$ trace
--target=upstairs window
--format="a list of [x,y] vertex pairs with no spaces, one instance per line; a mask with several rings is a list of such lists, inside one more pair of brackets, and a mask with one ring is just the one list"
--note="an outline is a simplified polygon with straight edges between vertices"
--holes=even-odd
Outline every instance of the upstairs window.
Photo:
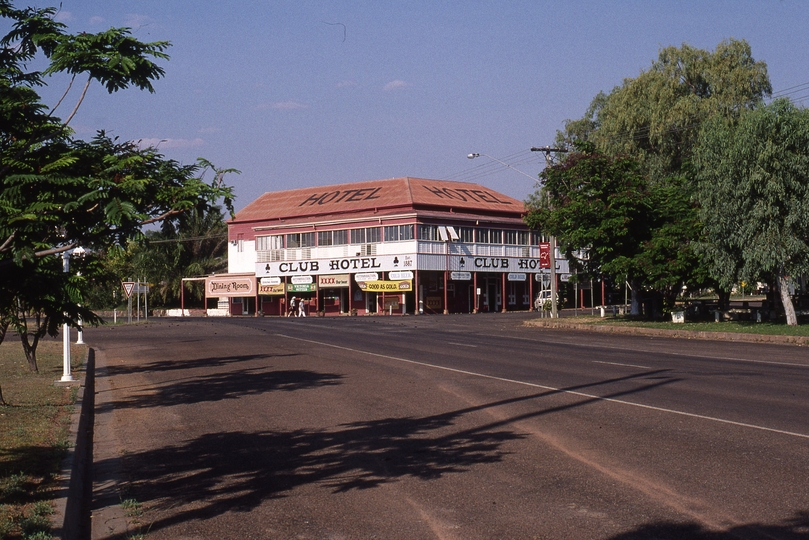
[[460,227],[458,231],[459,237],[459,241],[463,243],[474,243],[474,229],[467,227]]
[[418,225],[418,239],[426,241],[437,241],[437,227],[433,225]]
[[272,250],[283,249],[284,245],[284,239],[283,235],[273,235],[269,236],[260,236],[256,237],[256,251],[268,251]]
[[414,236],[413,233],[413,225],[395,225],[393,226],[388,226],[384,227],[384,242],[390,242],[412,240]]

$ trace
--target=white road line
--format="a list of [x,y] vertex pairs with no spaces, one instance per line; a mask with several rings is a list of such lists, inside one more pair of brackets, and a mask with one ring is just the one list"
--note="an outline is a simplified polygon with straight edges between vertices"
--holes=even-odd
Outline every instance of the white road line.
[[637,403],[580,392],[533,383],[500,377],[443,366],[387,355],[332,344],[283,334],[274,334],[281,337],[371,356],[460,374],[472,376],[530,387],[597,400],[682,416],[715,422],[730,425],[801,438],[809,439],[809,434],[804,434],[735,421],[672,409]]
[[477,348],[477,345],[463,343],[451,342],[447,342],[448,345],[453,345],[466,347]]
[[596,363],[603,364],[619,366],[636,368],[643,369],[652,369],[651,367],[645,366],[636,365],[620,363],[613,362],[599,361],[592,361],[592,363]]
[[[723,360],[748,363],[809,368],[809,364],[748,359],[733,357],[703,355],[696,353],[682,353],[670,351],[651,350],[639,348],[620,347],[600,344],[574,343],[553,340],[528,338],[517,336],[509,336],[509,339],[515,339],[537,343],[544,343],[563,346],[570,345],[581,347],[627,351],[664,355],[711,359],[716,360]],[[481,336],[495,337],[502,338],[502,335],[482,334],[477,334]],[[780,345],[772,343],[751,343],[761,345]],[[640,336],[636,335],[633,337],[660,337],[662,336]]]

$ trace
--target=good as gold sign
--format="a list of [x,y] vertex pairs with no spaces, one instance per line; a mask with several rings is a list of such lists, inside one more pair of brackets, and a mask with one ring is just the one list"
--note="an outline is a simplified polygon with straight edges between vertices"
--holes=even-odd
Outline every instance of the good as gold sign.
[[357,282],[360,289],[370,292],[387,292],[391,293],[408,292],[412,290],[412,281],[408,280],[396,281],[390,281],[376,280],[378,281]]

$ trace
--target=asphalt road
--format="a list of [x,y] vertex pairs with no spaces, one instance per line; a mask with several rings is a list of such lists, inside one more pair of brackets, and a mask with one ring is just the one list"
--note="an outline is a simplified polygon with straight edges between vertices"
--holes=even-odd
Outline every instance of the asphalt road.
[[[93,539],[126,538],[125,521],[138,523],[148,539],[293,538],[479,539],[508,538],[642,539],[809,538],[809,355],[806,348],[597,334],[522,327],[528,313],[416,317],[161,319],[144,324],[85,330],[85,340],[98,352]],[[143,515],[121,519],[119,501],[126,498],[142,503]]]

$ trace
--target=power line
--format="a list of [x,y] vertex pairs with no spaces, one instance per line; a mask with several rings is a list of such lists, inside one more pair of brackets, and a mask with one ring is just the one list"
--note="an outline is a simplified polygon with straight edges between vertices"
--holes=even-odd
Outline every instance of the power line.
[[156,240],[151,240],[147,238],[147,242],[151,244],[172,243],[176,243],[190,241],[195,241],[211,239],[227,238],[228,234],[223,234],[221,235],[215,235],[195,237],[181,238],[172,239]]
[[[475,180],[503,172],[503,166],[495,161],[487,161],[473,167],[465,169],[444,177],[440,180],[458,180],[471,182]],[[770,101],[782,97],[791,96],[791,100],[796,103],[801,103],[809,98],[809,82],[805,82],[772,93],[763,100]],[[524,150],[498,159],[514,166],[529,164],[536,164],[543,168],[545,163],[540,161],[536,155],[529,150]],[[623,139],[635,141],[650,137],[652,130],[652,126],[647,124],[630,131],[615,134],[610,139],[614,142]],[[659,136],[678,133],[697,127],[699,115],[695,114],[687,118],[681,125],[668,128],[659,132]],[[735,104],[731,109],[738,109],[751,102]]]

